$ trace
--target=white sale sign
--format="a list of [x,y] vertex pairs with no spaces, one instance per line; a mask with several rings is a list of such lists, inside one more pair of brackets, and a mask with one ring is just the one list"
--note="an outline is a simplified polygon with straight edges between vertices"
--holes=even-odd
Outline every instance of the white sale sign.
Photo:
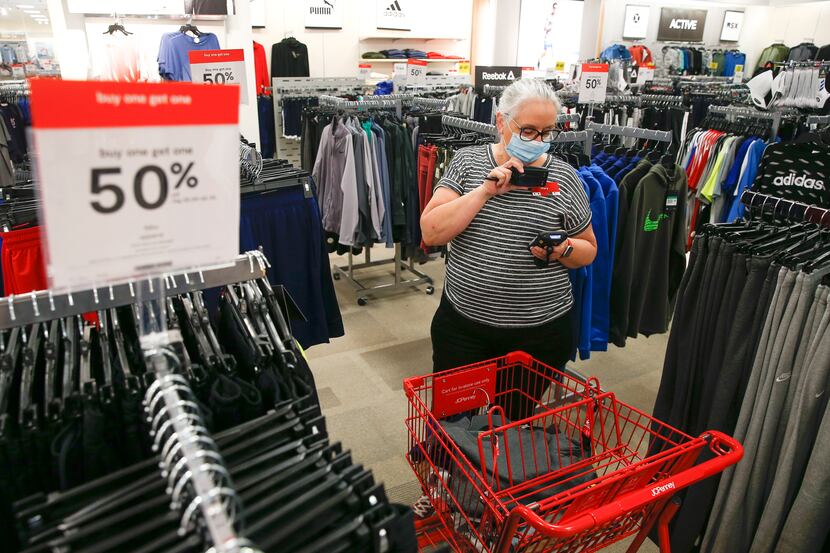
[[642,85],[653,80],[654,78],[655,69],[654,66],[643,66],[638,68],[637,72],[636,85]]
[[202,84],[227,84],[240,86],[240,100],[241,104],[247,104],[247,80],[243,49],[234,49],[232,50],[190,50],[189,55],[192,82]]
[[[200,267],[227,263],[237,255],[239,247],[238,89],[234,87],[198,86],[188,83],[125,83],[93,81],[32,80],[31,85],[33,132],[41,197],[47,272],[50,289],[77,289]],[[68,101],[75,109],[63,109]]]
[[578,103],[601,103],[605,101],[608,81],[608,64],[592,63],[583,63],[580,79]]
[[406,81],[407,85],[420,84],[426,82],[427,62],[419,59],[409,59],[407,62],[407,74]]

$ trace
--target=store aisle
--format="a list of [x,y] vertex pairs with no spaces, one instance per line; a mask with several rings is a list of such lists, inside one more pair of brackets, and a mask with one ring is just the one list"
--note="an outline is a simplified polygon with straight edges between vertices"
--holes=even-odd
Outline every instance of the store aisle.
[[[429,332],[432,317],[438,305],[443,282],[443,259],[417,267],[435,279],[436,294],[430,297],[423,292],[403,292],[380,299],[371,300],[364,308],[357,305],[355,291],[343,280],[334,282],[347,334],[331,343],[313,347],[307,352],[331,435],[353,451],[356,462],[371,466],[378,479],[384,482],[393,500],[410,502],[417,498],[419,491],[411,469],[403,457],[407,447],[407,437],[403,422],[406,415],[407,404],[402,387],[402,378],[431,372],[431,346]],[[591,359],[574,365],[582,374],[597,376],[605,389],[615,392],[620,399],[647,412],[651,411],[659,385],[667,334],[629,340],[625,349],[610,345],[608,352],[594,353]],[[393,251],[375,247],[372,252],[373,259],[391,258]],[[382,279],[391,278],[389,266],[374,269],[372,274]],[[644,553],[657,552],[657,547],[648,541],[640,550]],[[347,257],[331,255],[332,264],[346,265]],[[611,553],[626,551],[619,545],[606,550]]]

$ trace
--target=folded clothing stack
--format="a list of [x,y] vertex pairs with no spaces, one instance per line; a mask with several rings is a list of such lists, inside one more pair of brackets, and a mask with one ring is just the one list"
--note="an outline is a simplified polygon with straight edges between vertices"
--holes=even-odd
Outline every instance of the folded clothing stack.
[[382,50],[379,52],[389,59],[406,59],[407,57],[404,50],[394,49],[388,49],[386,50]]
[[362,58],[365,59],[386,59],[385,55],[379,52],[369,51],[370,52],[365,52],[362,54]]
[[427,53],[423,51],[415,49],[405,49],[404,52],[408,58],[423,59],[427,58]]

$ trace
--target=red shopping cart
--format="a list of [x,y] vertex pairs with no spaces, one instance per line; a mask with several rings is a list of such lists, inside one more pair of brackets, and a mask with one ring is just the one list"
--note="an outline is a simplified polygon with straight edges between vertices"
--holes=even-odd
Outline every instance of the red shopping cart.
[[635,553],[656,524],[661,552],[670,552],[668,524],[679,506],[671,500],[679,490],[724,470],[739,461],[744,451],[739,443],[718,431],[708,431],[695,439],[618,400],[613,393],[602,392],[596,379],[579,380],[541,363],[522,351],[506,356],[441,373],[405,379],[404,388],[410,405],[406,424],[410,437],[407,458],[436,512],[432,519],[421,524],[420,543],[423,547],[442,541],[458,552],[558,552],[589,553],[636,534],[628,552]]

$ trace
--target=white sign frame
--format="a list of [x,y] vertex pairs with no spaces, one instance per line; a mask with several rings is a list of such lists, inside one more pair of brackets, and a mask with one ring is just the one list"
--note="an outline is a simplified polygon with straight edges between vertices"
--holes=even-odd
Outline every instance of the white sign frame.
[[726,42],[739,42],[745,11],[725,10],[720,37],[720,40]]
[[376,28],[382,30],[398,30],[411,31],[412,27],[412,6],[417,4],[407,0],[376,0],[377,13]]
[[651,7],[646,5],[627,4],[625,8],[625,13],[623,35],[623,39],[643,39],[647,38],[650,12]]
[[342,29],[342,12],[343,4],[342,0],[305,0],[305,28],[332,29]]

